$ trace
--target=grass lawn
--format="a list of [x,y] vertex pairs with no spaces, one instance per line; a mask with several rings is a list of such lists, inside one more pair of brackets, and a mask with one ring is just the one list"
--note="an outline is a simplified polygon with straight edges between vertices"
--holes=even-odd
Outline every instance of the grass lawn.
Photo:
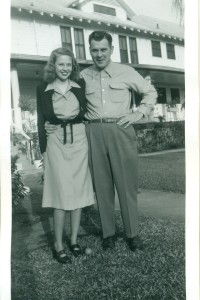
[[[127,248],[123,238],[123,231],[121,219],[119,212],[116,213],[118,233],[118,237],[115,251],[103,252],[101,246],[101,241],[98,229],[91,228],[91,232],[79,239],[81,245],[91,247],[92,249],[92,254],[78,259],[72,258],[72,263],[68,265],[61,265],[52,259],[51,250],[49,246],[40,247],[32,251],[26,251],[21,245],[21,249],[12,252],[12,300],[45,300],[49,299],[56,300],[84,300],[117,299],[121,300],[126,299],[147,300],[176,299],[180,300],[185,299],[184,238],[184,224],[181,223],[146,217],[140,217],[140,235],[144,245],[144,250],[133,253]],[[92,224],[99,224],[99,218],[96,210],[90,209],[87,215],[88,223],[92,220]]]
[[174,153],[167,153],[158,155],[148,156],[144,156],[139,158],[139,174],[140,172],[139,181],[139,187],[143,189],[158,190],[175,192],[180,193],[185,193],[185,152],[176,152]]
[[[81,225],[87,229],[85,234],[80,235],[79,241],[82,246],[89,246],[92,250],[92,254],[77,259],[73,258],[67,249],[72,261],[69,265],[62,265],[53,260],[51,251],[52,237],[52,232],[43,233],[45,243],[40,244],[41,233],[34,232],[32,243],[36,245],[35,249],[27,250],[23,234],[19,235],[22,230],[29,236],[33,230],[27,211],[31,210],[36,222],[48,220],[52,215],[52,210],[41,209],[41,202],[42,188],[38,182],[42,173],[27,176],[25,184],[32,189],[30,208],[26,202],[23,210],[13,220],[12,251],[11,273],[12,277],[12,300],[115,300],[185,300],[185,240],[184,223],[163,219],[159,219],[143,216],[139,217],[139,226],[140,236],[144,244],[144,250],[133,253],[127,248],[123,238],[123,228],[120,213],[116,211],[117,242],[115,251],[104,252],[101,246],[100,229],[100,222],[98,212],[93,208],[83,210]],[[140,157],[140,188],[170,191],[184,193],[184,152],[144,157]]]

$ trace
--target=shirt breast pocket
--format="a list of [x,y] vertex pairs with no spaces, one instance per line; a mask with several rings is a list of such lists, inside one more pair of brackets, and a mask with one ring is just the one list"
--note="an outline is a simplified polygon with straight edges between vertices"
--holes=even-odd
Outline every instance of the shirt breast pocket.
[[128,93],[128,89],[126,88],[125,84],[116,82],[112,82],[109,84],[110,90],[110,100],[113,102],[117,102],[119,103],[124,101],[124,97],[127,97]]

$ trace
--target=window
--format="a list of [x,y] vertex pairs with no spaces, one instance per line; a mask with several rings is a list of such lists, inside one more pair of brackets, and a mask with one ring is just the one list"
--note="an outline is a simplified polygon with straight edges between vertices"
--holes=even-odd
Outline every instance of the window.
[[100,5],[94,4],[94,12],[102,13],[105,14],[109,15],[116,16],[116,10],[113,8]]
[[130,49],[131,63],[138,64],[138,60],[137,49],[136,38],[134,38],[130,37],[129,39]]
[[175,59],[175,51],[174,44],[172,44],[166,43],[167,55],[168,58],[171,59]]
[[180,103],[180,90],[177,88],[173,88],[169,89],[171,90],[171,96],[172,104],[176,104]]
[[158,96],[157,99],[157,103],[160,104],[165,104],[166,102],[166,89],[161,87],[157,87],[159,88],[156,88]]
[[72,47],[71,32],[69,27],[62,27],[60,28],[61,30],[61,35],[62,47],[65,47],[72,51]]
[[120,34],[119,38],[119,42],[120,52],[121,62],[124,63],[128,63],[128,56],[127,45],[126,38],[125,36],[121,36]]
[[79,59],[84,59],[86,58],[85,55],[84,37],[83,33],[83,29],[81,29],[75,28],[74,31],[75,46],[76,58]]
[[152,45],[152,55],[156,57],[161,57],[161,49],[160,42],[158,41],[151,41]]

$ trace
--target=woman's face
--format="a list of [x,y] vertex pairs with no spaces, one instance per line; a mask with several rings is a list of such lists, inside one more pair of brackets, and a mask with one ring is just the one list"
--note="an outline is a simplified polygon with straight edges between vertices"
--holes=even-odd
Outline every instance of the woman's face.
[[55,70],[57,78],[62,81],[66,81],[69,77],[72,71],[72,57],[65,55],[59,55],[61,56],[57,57],[55,64]]

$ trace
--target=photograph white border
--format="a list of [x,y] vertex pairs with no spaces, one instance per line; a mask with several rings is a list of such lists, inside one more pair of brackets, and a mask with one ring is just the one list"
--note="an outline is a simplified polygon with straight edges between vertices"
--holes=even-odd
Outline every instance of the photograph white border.
[[[199,172],[200,168],[199,161],[199,135],[200,131],[199,120],[200,113],[199,108],[199,101],[200,97],[199,92],[200,81],[198,76],[200,67],[199,60],[199,49],[200,44],[199,39],[199,7],[198,0],[185,1],[185,63],[186,97],[187,99],[185,116],[186,114],[186,290],[187,300],[196,300],[200,299],[199,254],[199,241],[200,236],[199,215],[200,211],[199,202]],[[0,17],[1,45],[0,51],[1,55],[0,80],[0,171],[1,211],[0,229],[1,233],[0,254],[0,299],[5,300],[11,299],[11,229],[12,217],[11,194],[10,159],[10,123],[11,119],[10,108],[10,41],[11,37],[10,28],[10,1],[1,1]]]

